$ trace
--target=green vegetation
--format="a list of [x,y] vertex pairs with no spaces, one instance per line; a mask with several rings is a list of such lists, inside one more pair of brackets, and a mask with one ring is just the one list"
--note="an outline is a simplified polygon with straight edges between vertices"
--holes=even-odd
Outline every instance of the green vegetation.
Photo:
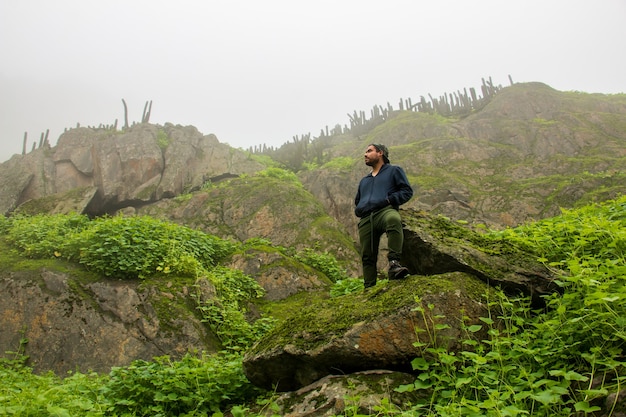
[[170,141],[168,136],[166,132],[163,128],[159,128],[157,131],[157,143],[159,147],[161,150],[165,150],[169,145]]
[[29,216],[19,216],[11,219],[9,230],[9,239],[29,257],[62,257],[81,263],[91,270],[106,276],[126,279],[143,278],[159,273],[180,273],[195,276],[204,269],[208,269],[234,251],[234,244],[186,227],[154,219],[148,216],[134,217],[104,217],[91,221],[84,215],[70,214],[49,216],[45,215]]
[[[435,316],[424,328],[416,328],[416,332],[428,336],[415,346],[422,352],[412,362],[417,377],[413,383],[397,387],[398,391],[420,392],[422,400],[399,407],[386,401],[374,407],[378,416],[567,416],[601,411],[603,415],[617,415],[616,402],[604,403],[608,395],[620,391],[626,364],[624,353],[626,332],[626,196],[612,201],[564,211],[559,216],[507,230],[483,234],[480,239],[495,248],[506,243],[507,250],[524,249],[548,265],[562,271],[559,282],[564,292],[547,297],[545,310],[532,310],[528,298],[513,298],[496,291],[487,295],[491,315],[481,318],[482,324],[465,326],[464,351],[454,354],[436,342],[438,333],[444,329]],[[0,362],[0,415],[166,416],[221,416],[227,409],[239,416],[254,416],[249,407],[256,398],[266,398],[266,394],[252,387],[243,377],[240,354],[263,330],[251,337],[233,334],[237,328],[245,327],[233,312],[215,314],[212,304],[200,304],[201,311],[217,328],[232,320],[236,324],[230,331],[219,334],[227,349],[218,355],[190,354],[178,361],[163,357],[116,368],[108,375],[72,373],[62,378],[53,374],[35,375],[26,363],[22,345]],[[51,217],[49,230],[42,230],[45,219],[34,217],[32,230],[25,226],[26,218],[0,219],[0,229],[11,239],[22,238],[16,245],[27,256],[55,256],[56,252],[71,251],[72,245],[62,245],[94,227],[79,217]],[[197,259],[197,264],[211,272],[205,276],[214,284],[223,304],[241,306],[259,294],[252,281],[236,271],[231,271]],[[316,301],[317,309],[325,302],[328,308],[345,309],[346,318],[356,312],[346,307],[345,299],[359,299],[357,281],[338,279],[333,288],[334,297]],[[377,297],[379,306],[362,305],[362,315],[387,303],[408,301],[386,299],[384,292]],[[343,416],[362,415],[350,396]],[[427,317],[434,306],[419,304],[415,310]],[[322,262],[325,255],[316,255],[305,251],[300,257]],[[107,219],[112,224],[100,230],[120,232],[114,219]],[[146,233],[151,233],[148,225],[158,225],[145,220],[146,224],[134,225]],[[487,330],[488,338],[476,340],[475,334]],[[307,305],[307,297],[299,294],[299,306]],[[185,253],[193,257],[193,248],[185,247]],[[254,242],[256,246],[270,244],[260,240]],[[316,323],[321,327],[342,323]],[[12,229],[22,227],[23,235]]]
[[[433,344],[422,344],[417,346],[424,353],[437,356],[435,360],[426,360],[420,356],[413,361],[413,368],[420,372],[414,384],[403,386],[399,390],[422,390],[430,393],[428,401],[412,406],[418,415],[438,416],[469,415],[489,416],[504,415],[564,416],[599,411],[608,393],[620,391],[626,364],[623,348],[626,337],[626,224],[626,196],[614,201],[564,212],[561,216],[491,234],[494,240],[505,239],[534,252],[542,261],[568,271],[560,279],[565,294],[548,296],[546,311],[531,311],[527,299],[511,299],[501,294],[490,302],[495,316],[481,318],[489,333],[489,339],[479,342],[472,340],[471,334],[480,330],[482,326],[467,326],[467,350],[456,356]],[[429,333],[432,341],[438,328],[434,326],[416,331]],[[610,416],[615,410],[611,408],[603,411]],[[496,316],[495,311],[504,312]]]
[[205,416],[218,411],[226,405],[245,401],[262,393],[249,383],[242,372],[241,355],[234,354],[204,355],[192,355],[188,354],[179,361],[172,361],[167,357],[159,357],[149,361],[135,361],[130,366],[113,368],[109,375],[108,379],[98,391],[108,416]]
[[323,165],[322,165],[321,169],[326,170],[333,170],[345,172],[346,171],[352,171],[355,166],[355,159],[351,157],[336,157],[331,160]]
[[336,282],[348,278],[345,270],[342,270],[338,262],[334,256],[327,252],[321,253],[309,248],[305,248],[304,250],[296,254],[294,258],[324,274],[333,282]]
[[264,170],[257,173],[256,175],[260,177],[265,177],[274,178],[294,184],[302,188],[302,184],[295,173],[291,171],[285,169],[274,167],[269,167]]
[[[147,217],[106,217],[90,220],[85,216],[71,215],[1,217],[0,229],[5,235],[1,246],[11,245],[9,262],[17,251],[23,257],[53,259],[65,258],[100,274],[129,280],[139,278],[157,285],[158,278],[183,282],[195,282],[196,287],[208,285],[215,289],[215,297],[203,297],[200,290],[195,298],[197,311],[222,344],[223,351],[215,355],[189,354],[175,361],[166,356],[155,358],[150,362],[139,360],[126,367],[113,368],[109,375],[74,373],[62,378],[51,373],[36,376],[27,365],[28,358],[23,352],[28,340],[23,340],[17,352],[8,352],[10,358],[0,360],[0,378],[9,384],[0,389],[0,415],[32,416],[107,415],[165,416],[174,415],[206,415],[234,402],[243,402],[260,393],[245,378],[241,364],[243,351],[272,327],[274,319],[260,318],[252,323],[245,319],[248,304],[262,296],[264,292],[255,280],[239,271],[217,265],[235,250],[234,244],[189,228]],[[72,287],[80,293],[80,284],[72,282]],[[170,302],[168,309],[177,308]]]

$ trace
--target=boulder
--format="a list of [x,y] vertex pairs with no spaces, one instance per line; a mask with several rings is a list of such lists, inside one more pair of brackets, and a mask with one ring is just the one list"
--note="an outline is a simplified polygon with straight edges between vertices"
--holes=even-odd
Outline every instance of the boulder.
[[[466,335],[465,325],[480,324],[479,318],[488,315],[486,297],[490,288],[484,283],[468,274],[458,272],[429,277],[412,276],[402,281],[390,281],[383,285],[378,285],[367,291],[323,300],[307,306],[280,324],[247,352],[242,363],[248,380],[259,387],[281,391],[294,391],[328,375],[346,374],[375,369],[385,369],[411,373],[411,361],[424,352],[414,344],[418,341],[430,345],[445,346],[454,351],[461,349],[461,342],[468,337],[481,337],[485,334]],[[435,324],[447,324],[446,329],[434,328]]]
[[124,366],[137,359],[151,360],[155,356],[168,355],[176,360],[191,351],[217,352],[221,345],[187,306],[191,301],[190,286],[194,285],[194,291],[204,288],[208,298],[214,290],[202,285],[173,283],[152,284],[105,279],[92,280],[84,277],[84,272],[66,273],[43,268],[34,271],[4,272],[0,275],[0,321],[3,327],[0,333],[0,351],[5,352],[19,349],[21,340],[28,340],[24,351],[29,357],[29,364],[37,372],[53,371],[59,376],[71,371],[108,373],[113,366]]
[[544,305],[543,296],[560,291],[554,280],[554,273],[543,264],[537,261],[537,257],[529,253],[505,240],[486,239],[480,234],[457,222],[453,222],[442,216],[436,216],[412,209],[402,210],[404,226],[404,242],[402,263],[407,266],[412,274],[431,275],[457,271],[467,273],[480,279],[491,286],[501,288],[509,294],[530,296],[534,305],[540,307]]
[[[261,175],[229,179],[226,185],[220,183],[186,195],[182,198],[165,199],[136,209],[136,213],[163,219],[185,225],[219,237],[243,242],[253,238],[296,251],[313,248],[320,252],[327,252],[333,255],[350,274],[357,274],[360,267],[358,256],[354,243],[341,223],[327,214],[313,196],[297,181],[288,181]],[[318,287],[320,280],[311,276],[312,272],[286,265],[284,273],[293,273],[297,269],[298,273],[293,278],[301,281],[302,288]],[[268,266],[275,266],[282,261],[270,244],[260,249],[274,253],[269,257],[265,257],[257,262],[261,271],[266,271]],[[273,280],[266,280],[266,289],[271,290]],[[278,288],[276,284],[274,289],[284,293],[289,290]],[[253,272],[254,277],[262,277]],[[249,266],[254,270],[252,261]],[[246,256],[254,257],[252,253]]]
[[394,390],[397,386],[413,383],[415,378],[412,374],[381,370],[372,370],[345,375],[333,375],[325,377],[296,391],[284,393],[275,399],[272,410],[258,410],[260,415],[276,415],[277,411],[283,417],[316,417],[340,415],[354,415],[349,413],[355,413],[355,415],[375,415],[381,405],[387,402],[388,407],[397,407],[399,411],[405,403],[415,403],[416,393],[401,393]]
[[318,291],[323,290],[327,291],[332,284],[329,279],[302,264],[291,261],[278,251],[264,251],[251,249],[242,254],[234,255],[229,267],[239,270],[253,277],[265,291],[264,299],[268,301],[275,301],[284,299],[303,291]]

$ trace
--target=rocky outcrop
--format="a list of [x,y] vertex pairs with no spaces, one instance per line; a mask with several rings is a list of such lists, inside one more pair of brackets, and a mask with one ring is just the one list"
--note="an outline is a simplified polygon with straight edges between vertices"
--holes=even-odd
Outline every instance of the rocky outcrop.
[[25,202],[55,195],[62,195],[74,189],[96,188],[97,192],[85,204],[80,211],[95,215],[113,212],[122,208],[139,206],[165,198],[176,196],[194,189],[198,189],[207,181],[254,172],[264,168],[261,164],[250,159],[247,154],[220,143],[214,135],[202,135],[192,126],[185,127],[168,124],[161,126],[143,123],[122,131],[104,129],[78,128],[67,131],[60,136],[55,147],[37,149],[25,155],[16,155],[7,162],[0,165],[0,193],[2,202],[0,208],[3,214],[9,213]]
[[[69,273],[43,268],[33,271],[3,273],[0,277],[0,320],[2,327],[0,338],[0,348],[1,352],[14,351],[20,346],[20,338],[27,340],[26,353],[29,357],[29,364],[37,371],[53,370],[58,376],[74,370],[104,372],[109,372],[112,366],[127,365],[135,359],[151,360],[155,356],[169,355],[173,358],[179,358],[189,351],[200,350],[214,352],[219,350],[219,343],[195,314],[187,308],[191,287],[166,281],[160,286],[113,280],[94,280],[81,277],[84,273]],[[210,287],[197,285],[193,291],[203,288],[210,294]]]
[[[135,213],[164,219],[185,225],[220,237],[243,241],[250,239],[263,239],[275,245],[296,250],[316,248],[321,252],[327,251],[343,263],[350,275],[358,273],[360,266],[354,243],[341,223],[329,215],[310,193],[298,182],[263,176],[246,176],[229,180],[226,186],[205,187],[201,192],[193,193],[183,199],[167,199],[136,209]],[[301,282],[310,281],[307,277]]]
[[557,290],[552,272],[534,260],[534,256],[504,242],[486,240],[470,230],[439,216],[431,216],[415,211],[403,211],[403,218],[406,224],[403,262],[413,274],[406,279],[375,286],[365,292],[327,299],[303,308],[295,315],[284,322],[247,352],[244,362],[244,370],[249,380],[260,387],[282,391],[296,390],[325,376],[377,369],[386,369],[410,373],[412,359],[426,352],[415,345],[446,347],[453,352],[461,351],[464,340],[471,337],[485,338],[486,334],[481,332],[471,335],[465,331],[467,325],[481,324],[480,318],[490,316],[486,297],[495,286],[516,295],[521,293],[530,296],[537,305],[543,302],[541,296]]
[[433,275],[451,272],[464,272],[476,277],[491,286],[501,288],[510,294],[530,296],[535,306],[540,307],[544,304],[544,296],[561,290],[554,282],[554,274],[544,265],[536,261],[536,256],[526,252],[504,240],[495,241],[482,239],[480,235],[471,231],[467,228],[440,216],[434,216],[415,210],[403,210],[404,231],[405,239],[403,253],[403,262],[413,274],[426,275]]
[[252,249],[243,254],[236,254],[228,266],[232,268],[243,271],[244,273],[253,277],[265,291],[264,299],[270,301],[282,300],[292,295],[306,291],[328,291],[332,283],[328,278],[323,276],[318,272],[299,264],[295,263],[283,254],[276,251],[265,251]]
[[[625,147],[626,100],[621,95],[609,96],[557,91],[542,83],[525,83],[502,88],[484,108],[458,119],[423,112],[397,111],[365,136],[354,136],[349,133],[317,138],[310,143],[305,167],[330,160],[319,168],[304,169],[298,174],[303,185],[317,200],[328,214],[343,225],[353,240],[357,241],[353,202],[358,180],[368,172],[361,155],[369,142],[384,143],[390,147],[391,162],[404,168],[415,189],[414,198],[405,206],[475,223],[480,223],[496,229],[559,214],[560,208],[609,199],[624,193]],[[56,196],[59,201],[67,192],[77,189],[96,189],[93,196],[71,207],[90,214],[112,213],[129,207],[138,208],[200,188],[209,181],[216,183],[225,178],[256,172],[264,168],[257,158],[218,142],[214,135],[203,135],[193,127],[168,124],[161,126],[142,123],[123,130],[76,128],[62,134],[55,147],[42,147],[24,155],[17,155],[0,165],[0,213],[10,213],[25,203]],[[354,159],[354,165],[340,168],[331,164],[336,157]],[[302,145],[285,144],[284,153],[302,149]],[[238,213],[235,207],[225,215]],[[311,151],[319,146],[324,152]],[[54,205],[58,211],[66,208]]]
[[[4,257],[0,263],[0,352],[15,352],[20,348],[21,340],[27,340],[24,351],[29,358],[29,364],[37,371],[54,370],[59,376],[73,370],[107,372],[114,366],[124,366],[137,359],[151,360],[155,356],[167,355],[175,360],[190,352],[204,351],[210,353],[223,349],[220,342],[197,311],[198,301],[205,304],[216,296],[216,289],[207,278],[161,277],[143,280],[118,280],[94,276],[80,268],[57,259],[53,261],[40,261],[47,266],[37,267],[39,261],[31,260],[34,266],[23,271],[13,266],[21,259],[13,254],[12,260]],[[226,266],[243,272],[255,278],[265,291],[265,301],[276,301],[307,291],[327,292],[331,283],[329,279],[275,249],[271,250],[249,249],[244,252],[233,255]],[[253,320],[261,316],[257,307],[250,305],[248,317]]]
[[[261,387],[281,391],[291,391],[296,390],[328,375],[346,374],[375,369],[385,369],[411,373],[411,361],[421,353],[414,345],[417,341],[448,346],[454,351],[459,349],[461,341],[466,337],[461,325],[465,316],[470,317],[466,324],[478,324],[478,318],[487,315],[487,306],[483,296],[489,288],[477,279],[461,273],[428,277],[413,276],[403,281],[394,281],[367,292],[329,299],[304,308],[264,338],[247,353],[243,364],[246,375],[252,383]],[[432,327],[433,323],[450,325],[445,331],[436,332]],[[445,317],[445,321],[437,320],[438,316]],[[434,309],[429,309],[427,305],[435,305]],[[415,332],[417,328],[422,329],[422,333]]]
[[367,171],[362,158],[368,143],[383,143],[389,146],[391,163],[403,166],[415,191],[414,197],[406,206],[497,229],[560,214],[560,209],[614,198],[626,192],[624,177],[626,166],[626,99],[624,95],[611,96],[557,91],[542,83],[514,84],[500,90],[484,108],[458,119],[422,112],[398,112],[367,134],[349,141],[343,137],[327,139],[329,155],[354,158],[355,164],[342,172],[324,165],[318,169],[300,174],[303,184],[326,208],[346,225],[356,239],[355,221],[352,215],[357,182]]
[[[375,415],[380,405],[386,402],[391,406],[396,406],[400,408],[405,404],[415,402],[417,394],[405,392],[401,393],[394,390],[400,385],[413,383],[415,379],[414,375],[386,370],[372,370],[345,375],[330,375],[296,391],[281,394],[274,402],[275,409],[271,410],[271,415],[280,415],[286,417],[317,417],[339,415],[350,415],[354,413],[358,415]],[[262,415],[270,415],[262,410],[257,410]]]

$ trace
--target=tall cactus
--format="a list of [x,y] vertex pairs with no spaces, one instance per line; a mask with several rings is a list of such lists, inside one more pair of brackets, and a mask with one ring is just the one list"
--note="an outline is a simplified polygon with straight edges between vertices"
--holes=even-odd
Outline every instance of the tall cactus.
[[129,125],[128,120],[128,110],[127,105],[124,99],[122,97],[122,100],[124,108],[124,129],[128,129]]

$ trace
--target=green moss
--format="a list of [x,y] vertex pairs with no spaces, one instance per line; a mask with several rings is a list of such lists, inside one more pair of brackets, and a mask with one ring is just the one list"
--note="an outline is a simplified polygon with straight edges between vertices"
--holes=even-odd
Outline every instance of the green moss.
[[450,291],[461,287],[470,298],[479,300],[484,299],[486,286],[478,280],[463,274],[443,274],[436,277],[412,276],[402,281],[391,281],[386,284],[373,287],[371,291],[330,298],[326,296],[301,294],[292,297],[271,307],[264,306],[268,313],[281,318],[280,324],[251,349],[251,353],[258,353],[275,346],[293,344],[304,350],[311,350],[335,336],[343,334],[359,322],[372,322],[388,315],[390,311],[396,311],[414,305],[416,297]]
[[68,202],[72,202],[77,203],[84,199],[84,195],[91,187],[78,187],[80,188],[75,188],[64,193],[47,195],[47,196],[27,201],[21,205],[15,210],[14,214],[21,214],[29,216],[40,214],[50,213],[54,211],[60,203],[64,203],[65,206],[69,206]]
[[349,171],[353,170],[356,162],[354,158],[350,157],[336,157],[321,166],[321,169],[326,170],[334,170],[342,172]]
[[268,301],[260,300],[256,303],[263,315],[270,316],[276,319],[280,322],[283,322],[294,315],[298,315],[302,309],[313,304],[316,304],[330,297],[328,291],[311,291],[309,292],[300,292],[290,296],[282,300],[274,301]]
[[156,191],[158,184],[153,184],[149,186],[141,190],[141,192],[136,197],[142,200],[150,200]]
[[161,330],[176,334],[180,332],[180,328],[176,325],[177,321],[190,317],[201,318],[192,295],[195,290],[195,279],[187,276],[168,275],[166,276],[155,276],[148,279],[142,280],[137,289],[146,292],[150,294],[150,302],[159,320]]
[[164,129],[160,127],[157,131],[157,137],[156,137],[158,145],[161,150],[165,150],[169,145],[170,141],[168,136]]

